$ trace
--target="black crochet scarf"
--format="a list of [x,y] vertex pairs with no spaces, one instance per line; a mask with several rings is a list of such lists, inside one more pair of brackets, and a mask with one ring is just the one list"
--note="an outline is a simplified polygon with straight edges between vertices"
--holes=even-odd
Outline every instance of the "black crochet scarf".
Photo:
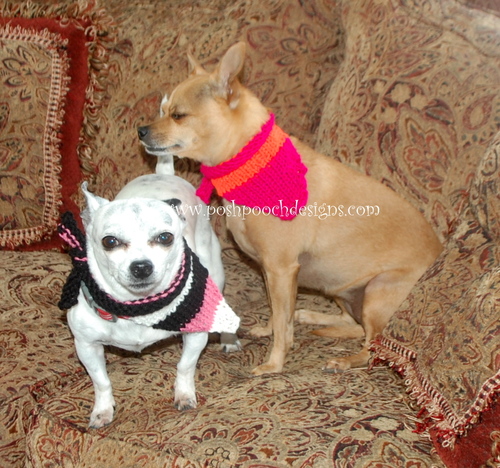
[[124,318],[143,316],[159,310],[171,304],[184,290],[189,277],[192,272],[192,281],[189,289],[175,311],[156,324],[151,325],[155,328],[171,331],[179,331],[196,316],[202,307],[208,282],[208,271],[189,247],[184,238],[184,258],[180,269],[169,287],[161,293],[136,300],[123,302],[116,300],[101,289],[92,276],[88,264],[86,252],[86,237],[79,228],[72,213],[67,212],[62,215],[61,222],[58,227],[59,236],[70,246],[69,253],[72,260],[73,268],[63,288],[58,307],[63,310],[69,309],[77,304],[80,288],[83,283],[97,306],[114,316]]

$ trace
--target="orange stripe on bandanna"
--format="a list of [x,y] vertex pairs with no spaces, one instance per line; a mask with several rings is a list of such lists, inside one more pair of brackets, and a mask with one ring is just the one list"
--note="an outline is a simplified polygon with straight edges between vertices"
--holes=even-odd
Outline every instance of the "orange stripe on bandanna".
[[221,196],[235,188],[240,186],[252,178],[268,165],[278,152],[285,142],[288,136],[283,130],[276,125],[274,125],[267,139],[253,157],[244,164],[229,174],[210,180],[216,189],[217,193]]

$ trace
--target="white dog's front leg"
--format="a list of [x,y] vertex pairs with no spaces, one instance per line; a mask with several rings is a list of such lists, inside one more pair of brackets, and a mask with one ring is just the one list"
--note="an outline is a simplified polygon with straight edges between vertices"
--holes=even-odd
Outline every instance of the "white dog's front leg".
[[104,346],[100,344],[87,342],[79,339],[75,339],[75,345],[78,357],[86,369],[93,383],[95,395],[95,404],[90,418],[89,427],[96,428],[100,428],[110,423],[113,419],[115,403],[112,393],[112,386],[106,370],[106,365],[104,353]]
[[194,379],[196,367],[199,357],[206,345],[208,340],[208,333],[185,333],[183,336],[183,349],[181,357],[177,367],[177,374],[175,384],[174,405],[179,411],[195,408],[197,404]]

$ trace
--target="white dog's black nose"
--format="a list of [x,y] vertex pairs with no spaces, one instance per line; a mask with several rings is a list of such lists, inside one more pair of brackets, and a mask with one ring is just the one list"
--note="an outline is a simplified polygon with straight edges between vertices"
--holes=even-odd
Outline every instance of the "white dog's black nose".
[[131,263],[129,269],[133,276],[138,279],[145,279],[149,277],[152,273],[154,269],[152,262],[148,260],[141,261],[135,261]]

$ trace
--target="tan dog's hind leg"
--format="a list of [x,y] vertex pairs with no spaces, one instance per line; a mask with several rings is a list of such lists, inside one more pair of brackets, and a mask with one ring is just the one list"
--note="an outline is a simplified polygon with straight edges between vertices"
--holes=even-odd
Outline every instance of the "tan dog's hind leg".
[[317,325],[322,325],[328,327],[312,331],[311,333],[316,335],[325,337],[350,339],[361,338],[365,336],[363,327],[356,322],[347,310],[343,299],[336,298],[335,301],[341,310],[341,314],[329,314],[311,311],[306,309],[300,309],[295,312],[295,320],[302,324]]
[[362,318],[363,326],[365,334],[365,343],[362,350],[358,353],[350,356],[331,359],[326,365],[324,370],[328,372],[337,372],[346,370],[355,367],[363,367],[367,365],[370,357],[369,347],[371,342],[377,334],[381,333],[384,328],[393,314],[406,297],[417,280],[413,275],[409,276],[407,272],[397,271],[391,271],[382,274],[374,278],[367,284],[363,303]]
[[266,327],[258,327],[251,332],[256,336],[262,336],[266,333],[269,335],[272,331],[273,337],[273,343],[269,358],[267,362],[253,369],[252,374],[257,375],[282,372],[286,356],[293,344],[294,326],[294,312],[296,300],[297,286],[297,277],[299,269],[298,263],[285,266],[264,266],[264,275],[266,282],[271,310],[271,317]]

